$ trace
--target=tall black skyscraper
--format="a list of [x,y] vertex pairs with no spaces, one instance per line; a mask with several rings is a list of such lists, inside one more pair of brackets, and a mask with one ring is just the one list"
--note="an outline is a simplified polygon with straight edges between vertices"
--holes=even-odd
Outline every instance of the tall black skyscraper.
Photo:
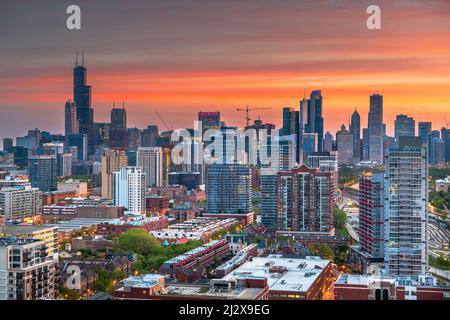
[[353,114],[352,114],[350,126],[350,133],[353,134],[354,143],[353,144],[353,150],[354,156],[358,159],[360,159],[360,144],[361,134],[360,121],[360,117],[359,113],[355,110]]
[[122,108],[115,108],[114,104],[111,112],[111,124],[110,129],[109,142],[110,148],[124,150],[126,150],[128,145],[127,130],[126,110],[123,103]]
[[369,149],[369,157],[370,161],[376,162],[382,164],[384,159],[383,158],[384,151],[383,146],[383,138],[384,134],[383,121],[383,96],[377,93],[370,96],[370,108],[368,118]]
[[82,62],[79,66],[78,55],[78,50],[77,55],[76,62],[74,70],[74,91],[73,91],[77,114],[77,119],[79,123],[79,133],[87,135],[88,139],[88,147],[89,153],[93,153],[94,149],[94,111],[91,105],[91,86],[87,85],[87,70],[84,66],[84,51],[82,54]]
[[296,162],[299,163],[300,161],[300,121],[300,117],[299,112],[294,109],[287,107],[283,108],[283,126],[281,132],[282,136],[292,135],[296,134]]
[[305,131],[308,133],[317,133],[318,148],[316,149],[320,152],[324,151],[323,150],[324,124],[322,99],[321,90],[316,90],[311,92],[309,101],[308,106],[308,117],[306,126]]

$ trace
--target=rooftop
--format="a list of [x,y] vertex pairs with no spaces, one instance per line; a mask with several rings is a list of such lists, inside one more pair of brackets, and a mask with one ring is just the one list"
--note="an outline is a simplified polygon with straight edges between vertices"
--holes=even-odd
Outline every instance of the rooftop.
[[229,280],[233,278],[250,277],[267,277],[270,290],[278,291],[299,292],[306,292],[322,272],[325,267],[331,262],[316,256],[296,257],[285,257],[281,255],[269,255],[266,257],[254,257],[227,275],[222,279]]
[[47,231],[50,229],[55,229],[55,226],[47,225],[34,225],[14,224],[6,224],[8,225],[0,226],[0,233],[16,235],[21,234],[30,234],[42,231]]

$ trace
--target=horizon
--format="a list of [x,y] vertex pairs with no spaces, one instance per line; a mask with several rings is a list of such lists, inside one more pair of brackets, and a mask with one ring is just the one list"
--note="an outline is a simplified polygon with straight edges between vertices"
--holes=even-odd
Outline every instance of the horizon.
[[[73,98],[72,79],[76,48],[84,48],[88,82],[92,87],[92,99],[96,122],[108,122],[113,102],[125,102],[128,118],[128,127],[144,128],[155,123],[162,132],[167,129],[155,114],[157,110],[168,125],[175,128],[190,128],[200,111],[221,111],[222,120],[229,125],[245,126],[244,114],[234,109],[248,105],[269,108],[249,115],[280,127],[282,120],[282,108],[287,106],[297,109],[305,91],[322,90],[324,108],[325,130],[335,134],[343,123],[348,127],[349,118],[356,108],[360,114],[362,127],[366,127],[370,95],[377,92],[384,96],[384,121],[389,135],[393,134],[393,123],[397,113],[412,116],[416,122],[431,121],[435,131],[446,125],[444,118],[450,119],[450,45],[448,41],[450,33],[450,3],[443,1],[390,2],[381,0],[383,29],[368,31],[365,26],[367,1],[349,1],[342,3],[324,0],[311,3],[304,1],[262,1],[257,4],[228,1],[174,1],[171,5],[159,0],[154,2],[136,1],[126,4],[115,1],[78,1],[83,13],[83,28],[74,32],[64,29],[65,9],[69,1],[49,1],[27,4],[32,10],[22,10],[10,0],[3,5],[7,14],[0,24],[0,34],[8,37],[8,46],[0,50],[0,59],[7,62],[0,74],[0,110],[9,114],[0,118],[0,136],[13,138],[25,135],[27,130],[36,128],[54,133],[64,133],[64,101]],[[26,117],[27,112],[39,109],[39,117]],[[334,9],[325,12],[324,7]]]

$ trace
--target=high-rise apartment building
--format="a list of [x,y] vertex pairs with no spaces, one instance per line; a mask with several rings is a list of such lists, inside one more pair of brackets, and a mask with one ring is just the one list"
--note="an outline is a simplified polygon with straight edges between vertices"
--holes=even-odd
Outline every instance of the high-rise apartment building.
[[2,188],[0,191],[0,215],[4,215],[5,221],[14,220],[22,221],[25,218],[33,217],[42,213],[42,191],[36,188],[24,187],[12,187],[8,188]]
[[113,196],[112,187],[113,189],[113,173],[119,170],[128,164],[127,157],[125,151],[121,150],[106,150],[102,157],[102,172],[101,176],[102,182],[102,198],[106,198],[111,199]]
[[366,255],[371,259],[383,259],[384,257],[385,234],[384,229],[384,171],[380,170],[372,169],[363,173],[359,180],[359,224],[358,233],[360,242],[359,247],[360,251]]
[[385,263],[387,273],[393,276],[406,276],[417,277],[425,274],[428,270],[428,166],[426,149],[421,146],[420,138],[400,138],[399,149],[389,149],[386,156],[385,171],[386,169],[385,182]]
[[28,238],[26,239],[21,239],[13,237],[0,237],[0,300],[28,300],[51,299],[56,298],[57,289],[56,272],[56,261],[47,258],[46,243],[42,240]]
[[137,214],[145,214],[145,174],[140,168],[136,167],[124,166],[120,170],[113,173],[113,193],[114,205],[123,207],[129,212]]
[[382,164],[383,162],[383,152],[384,154],[383,143],[384,132],[383,125],[383,96],[377,93],[370,96],[370,108],[368,118],[368,157],[370,161],[375,162]]
[[213,214],[218,214],[222,213],[231,214],[247,214],[253,212],[252,199],[252,176],[250,167],[246,165],[236,164],[214,164],[208,167],[206,181],[207,212]]
[[331,234],[334,232],[333,221],[334,193],[334,180],[332,172],[321,172],[317,169],[312,169],[304,166],[287,171],[278,172],[276,181],[268,181],[271,185],[266,188],[273,188],[276,196],[270,200],[275,203],[277,208],[275,217],[266,217],[266,221],[275,220],[275,225],[277,229],[284,230],[327,233]]
[[163,153],[161,147],[142,147],[138,149],[137,156],[137,167],[140,167],[146,175],[145,182],[145,187],[159,187],[163,185]]
[[29,158],[29,179],[31,183],[32,187],[37,188],[44,192],[53,191],[57,190],[57,165],[55,156],[33,156]]

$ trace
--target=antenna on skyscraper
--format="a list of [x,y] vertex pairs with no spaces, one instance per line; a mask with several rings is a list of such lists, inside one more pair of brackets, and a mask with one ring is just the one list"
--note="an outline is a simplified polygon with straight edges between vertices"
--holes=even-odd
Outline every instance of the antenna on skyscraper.
[[113,101],[113,109],[115,109],[115,101]]
[[84,67],[84,48],[82,48],[82,67]]
[[76,59],[75,66],[78,67],[78,47],[76,50]]
[[123,109],[125,109],[124,103],[124,99],[123,102]]

